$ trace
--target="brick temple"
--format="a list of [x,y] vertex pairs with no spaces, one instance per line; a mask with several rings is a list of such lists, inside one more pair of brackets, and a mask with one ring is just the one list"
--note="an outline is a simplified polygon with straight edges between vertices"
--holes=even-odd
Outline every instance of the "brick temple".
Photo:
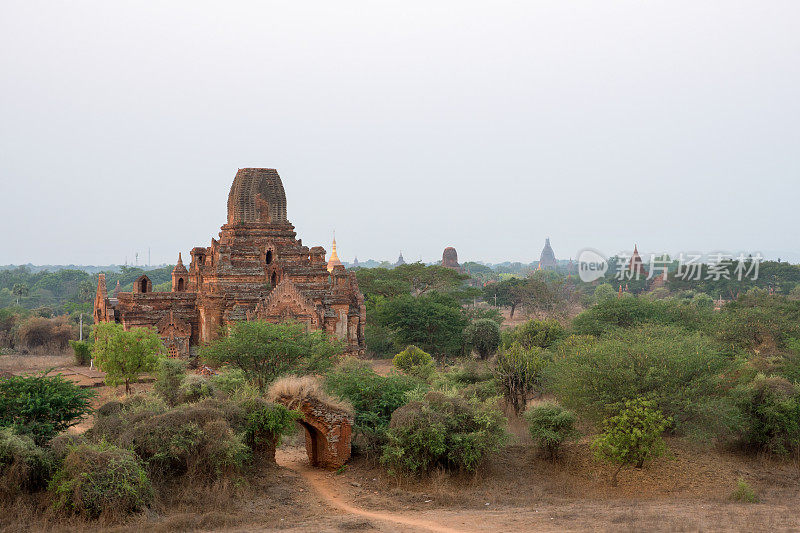
[[94,306],[94,322],[120,322],[126,329],[145,326],[156,328],[171,356],[189,357],[190,346],[214,340],[231,322],[243,320],[262,320],[273,322],[292,320],[305,323],[310,330],[322,330],[344,342],[347,353],[362,354],[365,349],[364,331],[366,312],[363,297],[358,288],[354,273],[348,273],[338,260],[329,273],[325,249],[319,246],[309,248],[303,245],[287,218],[287,206],[284,188],[276,169],[246,168],[238,170],[228,196],[227,223],[221,227],[218,240],[212,238],[210,247],[196,247],[191,250],[191,261],[187,270],[180,253],[172,275],[172,292],[153,292],[151,280],[145,274],[135,281],[132,292],[121,292],[108,296],[104,275],[100,275]]

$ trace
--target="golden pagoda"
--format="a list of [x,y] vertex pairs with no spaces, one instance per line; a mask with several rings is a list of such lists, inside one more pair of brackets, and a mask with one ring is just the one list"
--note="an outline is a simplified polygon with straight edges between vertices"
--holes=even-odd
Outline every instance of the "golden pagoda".
[[327,264],[327,271],[332,272],[335,266],[342,264],[338,257],[337,252],[337,247],[335,237],[335,232],[334,235],[332,245],[332,250],[330,258]]

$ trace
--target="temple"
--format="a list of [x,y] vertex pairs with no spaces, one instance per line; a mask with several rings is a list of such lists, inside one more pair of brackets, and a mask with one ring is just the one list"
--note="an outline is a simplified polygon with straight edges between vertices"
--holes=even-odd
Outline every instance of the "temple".
[[212,238],[210,247],[196,247],[191,250],[191,261],[187,269],[180,254],[172,272],[172,292],[153,292],[151,280],[145,274],[135,281],[132,292],[119,292],[112,298],[108,297],[104,276],[100,275],[94,306],[94,322],[119,322],[127,329],[146,326],[156,328],[171,356],[188,357],[192,346],[214,340],[233,322],[243,320],[265,320],[271,322],[293,320],[306,324],[310,330],[321,330],[340,339],[350,354],[362,354],[365,349],[364,331],[366,312],[363,297],[358,288],[354,273],[348,273],[337,257],[329,272],[323,247],[304,247],[287,218],[286,197],[280,177],[275,169],[247,168],[238,170],[229,193],[227,223],[221,227],[218,240]]
[[453,247],[446,247],[443,252],[441,266],[462,272],[462,268],[458,262],[458,255],[456,249]]
[[537,267],[537,270],[556,270],[557,266],[557,261],[553,250],[550,244],[550,239],[546,238],[545,244],[540,256],[540,260]]

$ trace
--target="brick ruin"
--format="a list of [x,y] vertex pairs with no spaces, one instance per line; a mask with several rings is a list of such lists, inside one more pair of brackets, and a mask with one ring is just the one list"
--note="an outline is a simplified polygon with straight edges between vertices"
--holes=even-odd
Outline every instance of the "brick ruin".
[[116,292],[109,298],[104,275],[100,275],[94,306],[94,322],[120,322],[126,329],[146,326],[156,328],[170,354],[181,357],[189,357],[189,347],[214,340],[226,326],[239,320],[299,321],[312,330],[322,330],[343,341],[349,354],[363,354],[365,347],[364,329],[366,313],[363,296],[358,288],[354,273],[348,273],[340,263],[328,270],[323,247],[304,247],[287,218],[286,197],[280,177],[275,169],[246,168],[238,170],[229,193],[227,223],[220,228],[219,239],[212,238],[210,247],[196,247],[191,250],[191,261],[188,269],[183,263],[181,253],[173,271],[171,292],[153,292],[151,280],[145,274],[135,281],[131,292]]
[[441,266],[462,272],[462,268],[458,262],[458,255],[456,249],[453,247],[446,247],[443,252]]

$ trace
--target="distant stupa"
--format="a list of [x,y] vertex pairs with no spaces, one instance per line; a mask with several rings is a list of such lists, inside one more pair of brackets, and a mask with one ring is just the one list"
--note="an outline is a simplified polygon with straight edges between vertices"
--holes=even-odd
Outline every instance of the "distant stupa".
[[402,251],[400,251],[400,255],[399,255],[398,259],[394,265],[396,268],[396,266],[400,266],[406,264],[402,254]]
[[539,263],[536,270],[555,270],[557,266],[557,263],[554,252],[550,244],[549,236],[546,240],[545,245],[541,253]]

